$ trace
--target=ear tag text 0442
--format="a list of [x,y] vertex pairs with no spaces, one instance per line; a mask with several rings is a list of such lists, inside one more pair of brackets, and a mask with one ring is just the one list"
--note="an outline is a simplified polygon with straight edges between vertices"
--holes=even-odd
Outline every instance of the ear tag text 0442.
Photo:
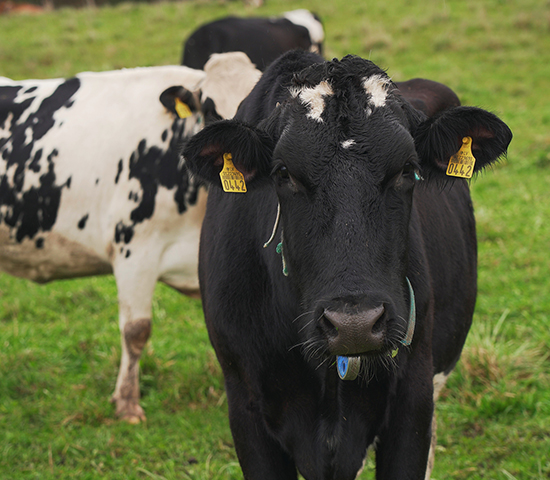
[[463,178],[471,178],[473,174],[475,162],[475,157],[473,156],[471,148],[472,144],[472,137],[464,137],[462,140],[463,144],[458,152],[451,156],[446,173],[449,176],[453,176]]
[[232,155],[229,153],[224,153],[223,157],[224,161],[224,165],[222,171],[220,172],[220,176],[222,187],[225,192],[238,193],[246,193],[247,191],[244,175],[235,167],[232,161]]
[[175,100],[175,109],[178,116],[183,119],[188,117],[192,115],[191,109],[190,109],[188,105],[176,97]]

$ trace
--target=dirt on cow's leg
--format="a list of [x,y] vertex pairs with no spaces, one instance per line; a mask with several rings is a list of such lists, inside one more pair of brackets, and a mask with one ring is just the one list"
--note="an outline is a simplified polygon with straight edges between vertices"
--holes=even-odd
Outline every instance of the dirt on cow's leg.
[[121,363],[115,391],[110,401],[116,404],[116,414],[123,420],[132,424],[136,424],[146,420],[145,414],[142,408],[139,404],[140,395],[139,382],[139,363],[143,349],[151,333],[151,328],[152,324],[150,319],[143,319],[134,321],[128,321],[124,326],[121,333],[122,337],[122,352]]

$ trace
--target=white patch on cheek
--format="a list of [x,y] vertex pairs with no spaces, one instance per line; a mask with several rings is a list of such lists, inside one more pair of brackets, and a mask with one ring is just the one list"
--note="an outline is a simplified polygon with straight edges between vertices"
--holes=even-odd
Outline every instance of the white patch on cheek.
[[382,107],[385,105],[387,96],[387,90],[390,80],[386,77],[379,75],[374,75],[370,77],[365,77],[363,80],[363,87],[365,90],[365,92],[371,96],[370,102],[376,107]]
[[314,87],[306,87],[298,89],[294,89],[291,93],[292,96],[300,98],[301,103],[309,107],[309,111],[307,117],[319,122],[323,122],[321,116],[324,110],[325,104],[324,97],[332,95],[334,93],[330,85],[327,81],[323,81]]
[[345,149],[347,149],[353,145],[357,144],[356,143],[355,140],[351,139],[346,140],[341,142],[341,147]]

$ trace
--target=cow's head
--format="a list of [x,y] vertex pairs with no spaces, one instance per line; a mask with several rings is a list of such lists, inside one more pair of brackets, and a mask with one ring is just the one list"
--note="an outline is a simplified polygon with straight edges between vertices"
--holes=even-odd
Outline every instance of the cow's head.
[[[204,67],[205,76],[192,92],[180,84],[167,88],[160,96],[160,101],[168,111],[172,112],[176,117],[184,118],[193,114],[198,114],[206,125],[225,118],[230,118],[234,116],[240,103],[252,89],[259,78],[261,73],[243,52],[229,52],[220,54],[213,54]],[[199,125],[197,131],[204,125]]]
[[465,137],[471,137],[476,173],[505,153],[512,136],[507,126],[493,114],[477,108],[456,107],[430,118],[415,110],[396,93],[395,87],[383,71],[369,61],[349,56],[341,60],[314,65],[297,74],[287,96],[260,125],[252,126],[233,120],[216,123],[195,136],[186,147],[184,155],[192,171],[219,188],[224,153],[231,153],[234,165],[244,176],[248,189],[265,189],[266,195],[276,192],[281,212],[280,225],[283,255],[288,269],[288,279],[299,294],[301,328],[305,344],[314,354],[386,357],[403,341],[407,331],[411,300],[407,277],[410,250],[409,235],[414,189],[430,182],[447,183],[454,180],[445,174],[450,157],[458,152]]
[[222,119],[222,117],[217,111],[213,101],[210,97],[206,97],[203,101],[201,90],[192,91],[180,85],[170,87],[163,91],[160,97],[160,101],[168,111],[174,114],[176,118],[184,118],[198,113],[204,120],[204,124],[209,124]]

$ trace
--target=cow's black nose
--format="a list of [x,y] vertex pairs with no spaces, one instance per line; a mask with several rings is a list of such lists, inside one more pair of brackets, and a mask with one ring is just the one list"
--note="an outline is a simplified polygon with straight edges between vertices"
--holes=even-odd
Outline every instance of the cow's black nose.
[[330,353],[336,355],[355,355],[377,350],[383,348],[386,329],[384,319],[385,307],[381,305],[367,310],[362,310],[352,314],[325,309],[322,320],[325,324],[325,328]]

